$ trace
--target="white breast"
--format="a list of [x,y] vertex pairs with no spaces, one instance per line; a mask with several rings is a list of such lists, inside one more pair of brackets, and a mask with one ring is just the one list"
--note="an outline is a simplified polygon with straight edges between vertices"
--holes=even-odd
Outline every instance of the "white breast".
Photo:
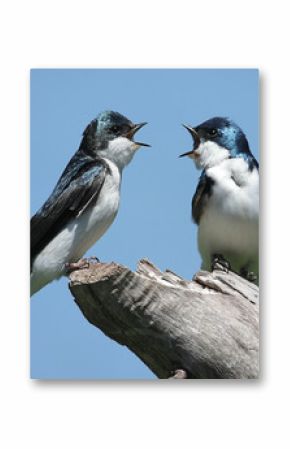
[[227,159],[217,166],[209,168],[205,173],[214,180],[213,191],[211,196],[200,221],[198,233],[199,248],[203,259],[203,269],[209,269],[212,255],[216,253],[221,254],[230,261],[232,268],[237,271],[246,266],[253,271],[257,271],[258,255],[259,199],[259,178],[258,171],[254,168],[252,172],[249,172],[247,163],[241,158]]
[[50,281],[59,277],[63,274],[63,268],[65,263],[78,261],[84,254],[106,231],[113,221],[117,213],[119,205],[121,175],[119,170],[115,164],[108,160],[106,160],[111,170],[111,174],[106,175],[105,181],[98,198],[95,206],[79,217],[71,221],[42,251],[36,258],[33,265],[33,270],[31,280],[32,292],[38,290]]

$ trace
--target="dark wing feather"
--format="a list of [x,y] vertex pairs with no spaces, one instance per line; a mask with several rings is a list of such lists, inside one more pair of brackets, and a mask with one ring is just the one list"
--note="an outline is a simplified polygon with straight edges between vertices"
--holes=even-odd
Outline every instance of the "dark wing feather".
[[195,223],[199,224],[204,208],[205,207],[212,192],[212,188],[214,181],[203,172],[200,177],[198,185],[195,193],[192,200],[192,217]]
[[259,164],[258,162],[253,155],[252,156],[249,160],[249,168],[251,172],[255,167],[259,172]]
[[77,217],[84,213],[92,202],[96,202],[105,179],[106,174],[110,171],[109,167],[104,160],[93,160],[90,158],[84,158],[77,164],[75,159],[71,159],[72,170],[68,170],[68,166],[61,177],[51,195],[38,212],[31,218],[31,264],[40,251],[66,226],[70,219]]

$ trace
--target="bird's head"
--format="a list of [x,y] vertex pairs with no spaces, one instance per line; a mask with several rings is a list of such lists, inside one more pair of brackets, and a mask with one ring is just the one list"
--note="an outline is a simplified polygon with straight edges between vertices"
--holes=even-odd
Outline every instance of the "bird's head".
[[137,149],[141,146],[151,146],[141,142],[134,141],[134,136],[136,132],[144,126],[146,122],[135,124],[124,116],[117,112],[111,111],[104,111],[98,115],[96,119],[91,122],[84,131],[81,146],[82,149],[93,156],[106,158],[115,163],[121,169],[130,162]]
[[207,168],[216,165],[225,159],[239,157],[247,154],[251,154],[247,139],[241,128],[230,119],[221,117],[214,117],[202,123],[194,128],[187,125],[183,125],[189,132],[193,139],[193,148],[188,152],[184,153],[179,157],[188,156],[195,161],[197,168]]

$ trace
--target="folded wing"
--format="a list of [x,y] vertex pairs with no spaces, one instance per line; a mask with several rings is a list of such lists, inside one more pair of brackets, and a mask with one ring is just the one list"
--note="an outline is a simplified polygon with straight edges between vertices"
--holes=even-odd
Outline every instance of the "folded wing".
[[109,167],[104,160],[94,160],[85,158],[79,162],[73,161],[72,170],[66,169],[59,180],[54,190],[42,207],[31,219],[31,265],[35,258],[48,243],[67,225],[70,220],[83,214],[91,204],[96,202],[104,182],[106,174],[110,171]]

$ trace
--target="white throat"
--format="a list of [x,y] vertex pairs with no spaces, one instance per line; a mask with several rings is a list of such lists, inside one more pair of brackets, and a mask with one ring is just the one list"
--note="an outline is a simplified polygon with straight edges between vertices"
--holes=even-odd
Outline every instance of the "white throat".
[[195,163],[198,169],[209,168],[219,164],[230,156],[230,152],[226,148],[222,147],[215,143],[211,141],[206,141],[208,142],[201,143],[191,156]]
[[125,137],[117,137],[109,142],[106,149],[98,152],[101,157],[108,159],[117,165],[120,171],[127,165],[129,164],[133,157],[136,151],[139,147],[139,145]]

